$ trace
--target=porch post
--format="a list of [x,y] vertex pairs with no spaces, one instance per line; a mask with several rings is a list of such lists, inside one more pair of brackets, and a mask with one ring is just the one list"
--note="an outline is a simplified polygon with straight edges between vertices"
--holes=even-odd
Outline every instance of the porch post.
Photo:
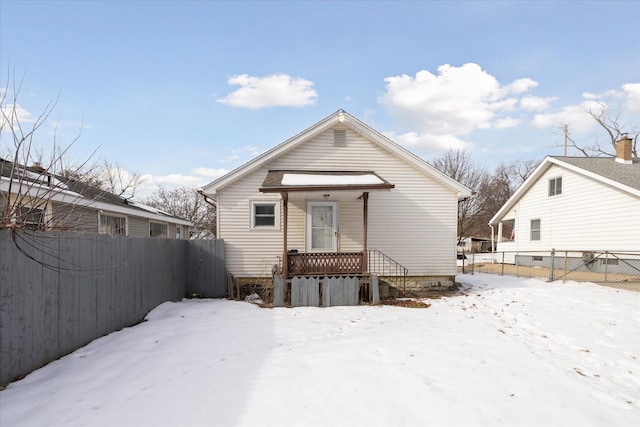
[[363,192],[362,199],[363,197],[363,260],[362,264],[363,272],[364,273],[368,272],[368,256],[367,245],[368,223],[368,192]]
[[281,194],[283,201],[283,276],[286,280],[288,277],[288,249],[287,245],[288,219],[288,192],[282,192]]

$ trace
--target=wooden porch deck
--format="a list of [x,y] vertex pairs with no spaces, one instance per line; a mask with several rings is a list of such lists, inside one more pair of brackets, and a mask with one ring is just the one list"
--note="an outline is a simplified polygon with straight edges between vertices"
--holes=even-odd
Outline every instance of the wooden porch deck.
[[295,253],[291,252],[287,254],[287,277],[300,276],[320,276],[343,275],[362,275],[367,273],[365,255],[364,251],[357,252],[328,252]]

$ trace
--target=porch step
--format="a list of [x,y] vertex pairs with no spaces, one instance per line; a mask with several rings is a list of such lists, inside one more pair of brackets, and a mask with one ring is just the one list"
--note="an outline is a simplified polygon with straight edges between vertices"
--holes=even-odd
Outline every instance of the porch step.
[[379,287],[380,297],[381,299],[390,298],[394,298],[398,297],[400,293],[398,289],[392,286],[387,282],[380,280],[379,283]]

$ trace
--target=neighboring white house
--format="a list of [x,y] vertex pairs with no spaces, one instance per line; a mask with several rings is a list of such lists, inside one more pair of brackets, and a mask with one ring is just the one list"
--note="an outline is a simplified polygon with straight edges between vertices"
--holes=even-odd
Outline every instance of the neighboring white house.
[[189,239],[192,225],[190,221],[179,218],[161,210],[112,194],[74,179],[53,174],[38,165],[29,167],[16,164],[0,158],[0,226],[10,227],[15,221],[16,214],[26,216],[26,226],[32,229],[107,234],[114,236],[151,237]]
[[625,137],[618,142],[616,158],[574,157],[546,157],[543,161],[490,221],[498,252],[507,251],[505,261],[514,262],[514,250],[522,254],[528,252],[532,265],[545,263],[544,251],[548,254],[552,249],[563,251],[573,251],[576,257],[591,257],[595,251],[626,252],[640,252],[640,160],[631,156],[631,140]]
[[271,279],[274,268],[286,276],[307,274],[315,268],[313,274],[361,274],[396,275],[393,271],[382,272],[382,267],[401,266],[407,269],[409,287],[420,288],[451,285],[456,272],[457,209],[459,200],[472,195],[470,190],[447,176],[346,112],[340,110],[203,188],[202,194],[216,201],[218,238],[224,239],[226,268],[235,277],[247,280]]

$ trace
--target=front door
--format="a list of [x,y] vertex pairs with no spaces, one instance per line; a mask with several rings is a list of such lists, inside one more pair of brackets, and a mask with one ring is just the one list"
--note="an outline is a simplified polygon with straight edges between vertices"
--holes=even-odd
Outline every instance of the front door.
[[307,252],[337,252],[337,202],[307,202]]

